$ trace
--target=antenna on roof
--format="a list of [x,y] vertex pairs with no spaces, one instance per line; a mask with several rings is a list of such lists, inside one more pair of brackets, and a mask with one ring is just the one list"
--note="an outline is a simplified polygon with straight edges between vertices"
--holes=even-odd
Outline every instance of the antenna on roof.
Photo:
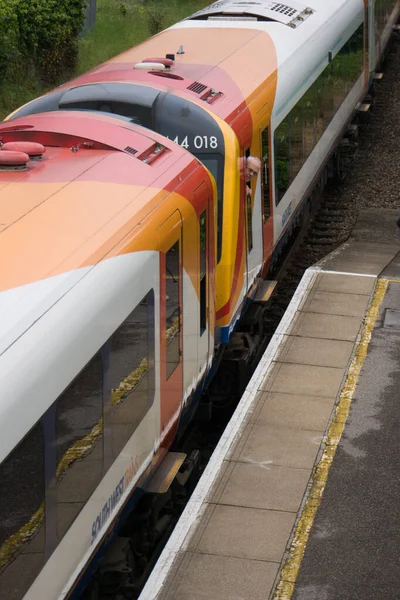
[[183,54],[185,53],[183,49],[183,45],[180,45],[178,50],[177,52],[178,56],[179,54]]

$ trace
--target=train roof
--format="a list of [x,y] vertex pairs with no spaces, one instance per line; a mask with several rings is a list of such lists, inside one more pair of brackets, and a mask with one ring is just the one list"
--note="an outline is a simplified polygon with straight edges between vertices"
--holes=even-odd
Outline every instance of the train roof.
[[159,136],[130,123],[94,113],[67,112],[34,115],[0,125],[0,137],[3,142],[34,142],[44,144],[45,151],[41,160],[30,160],[24,170],[11,170],[0,166],[0,254],[3,258],[0,262],[0,355],[44,312],[65,293],[92,267],[114,252],[113,248],[159,203],[185,178],[182,174],[192,172],[198,161],[183,149]]
[[[236,0],[220,0],[157,35],[58,88],[56,92],[84,85],[115,81],[140,83],[164,91],[172,91],[199,104],[228,122],[234,119],[238,109],[244,102],[249,105],[254,97],[262,90],[272,109],[278,80],[285,76],[279,71],[284,67],[286,72],[301,75],[314,70],[323,58],[327,63],[329,51],[337,51],[347,26],[351,28],[355,14],[363,14],[364,5],[363,0],[314,0],[310,4],[289,1],[282,3],[265,0],[244,1]],[[174,65],[165,69],[136,69],[135,65],[149,59],[165,58],[167,54],[174,55]],[[309,45],[311,53],[298,53]]]
[[125,211],[123,221],[136,218],[141,212],[152,210],[148,200],[166,189],[173,189],[175,181],[182,170],[194,161],[193,157],[177,146],[158,135],[121,120],[80,112],[64,112],[34,115],[0,125],[0,136],[3,142],[16,141],[41,142],[45,148],[42,160],[31,160],[23,171],[0,168],[0,254],[9,257],[7,264],[1,263],[0,291],[18,286],[88,264],[93,264],[109,251],[113,236],[119,229],[121,211]]

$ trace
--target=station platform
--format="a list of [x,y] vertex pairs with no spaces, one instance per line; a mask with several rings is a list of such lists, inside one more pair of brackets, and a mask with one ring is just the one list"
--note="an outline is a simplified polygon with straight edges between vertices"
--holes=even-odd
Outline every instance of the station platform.
[[305,272],[296,292],[186,508],[140,596],[140,600],[380,600],[400,597],[399,545],[400,541],[400,473],[399,469],[400,391],[400,236],[394,211],[379,212],[363,211],[352,239]]

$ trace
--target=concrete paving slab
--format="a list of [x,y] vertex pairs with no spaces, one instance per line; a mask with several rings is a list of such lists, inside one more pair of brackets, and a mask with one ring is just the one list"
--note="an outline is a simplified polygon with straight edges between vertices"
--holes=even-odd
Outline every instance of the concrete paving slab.
[[376,279],[372,277],[362,277],[349,275],[321,274],[315,287],[320,291],[333,292],[342,292],[350,294],[359,294],[370,295],[375,287]]
[[[382,273],[381,276],[387,278],[399,278],[400,274],[400,252],[398,252],[394,258],[392,260],[387,266]],[[400,250],[400,245],[399,248]]]
[[282,363],[276,376],[271,382],[268,378],[262,387],[267,391],[314,396],[319,396],[335,398],[339,392],[344,374],[344,369],[320,366],[316,366],[292,364]]
[[281,362],[309,365],[342,368],[346,367],[353,351],[353,342],[310,338],[303,338],[290,336],[277,356],[276,361]]
[[310,470],[273,466],[264,466],[241,463],[236,463],[230,476],[218,500],[219,504],[265,509],[297,513],[307,486],[310,475]]
[[379,208],[362,209],[359,214],[355,228],[351,236],[356,240],[372,240],[378,242],[384,240],[387,244],[379,243],[379,246],[390,245],[399,241],[399,231],[396,225],[399,214],[398,210],[390,210],[386,209],[383,211]]
[[205,503],[215,503],[219,497],[227,482],[234,465],[228,460],[224,460],[221,465],[216,478],[214,482],[211,486],[205,498]]
[[[354,242],[354,244],[350,244],[348,249],[345,250],[344,256],[347,257],[354,258],[355,257],[362,260],[367,259],[374,259],[374,257],[380,260],[384,258],[388,258],[392,257],[396,251],[396,244],[371,244],[359,242]],[[397,248],[398,251],[398,245]]]
[[303,430],[298,430],[291,428],[279,427],[272,425],[261,425],[255,424],[252,429],[242,449],[235,454],[233,459],[238,461],[267,467],[273,465],[296,468],[311,469],[317,456],[322,439],[322,434],[315,431]]
[[366,310],[369,302],[369,296],[357,294],[350,294],[331,292],[319,291],[317,290],[304,304],[301,309],[302,312],[306,312],[332,314],[344,316],[349,316],[360,317],[364,316]]
[[363,320],[358,317],[348,317],[336,315],[329,315],[314,313],[298,313],[289,331],[290,335],[336,340],[355,341],[359,332]]
[[363,240],[359,240],[352,238],[319,262],[334,261],[336,257],[345,257],[355,255],[362,257],[378,255],[379,256],[388,255],[386,256],[394,255],[399,249],[399,235],[396,239],[388,243],[383,243],[375,241],[371,242]]
[[229,506],[217,505],[196,549],[197,552],[265,561],[280,562],[296,518],[295,513]]
[[323,432],[326,430],[332,411],[335,405],[335,400],[331,398],[319,397],[314,397],[305,395],[276,393],[264,392],[264,403],[258,412],[254,414],[253,421],[260,425],[268,425]]
[[190,553],[185,558],[185,565],[182,562],[180,582],[176,581],[176,587],[161,596],[160,600],[265,600],[269,595],[276,577],[279,565],[271,562],[259,561],[196,553]]
[[246,426],[236,438],[229,449],[226,454],[225,459],[229,461],[231,460],[235,460],[242,450],[253,428],[253,424],[250,419]]
[[262,382],[260,383],[258,388],[260,393],[261,393],[265,390],[267,385],[272,385],[273,382],[279,373],[281,367],[281,363],[276,362],[272,362],[270,366],[270,368],[268,372],[265,376]]
[[365,259],[363,260],[358,257],[337,258],[332,262],[327,263],[323,265],[325,269],[341,272],[345,272],[357,274],[372,275],[377,277],[386,266],[390,260],[390,255],[386,255],[379,258],[369,259]]
[[187,534],[183,543],[182,548],[189,552],[191,551],[195,551],[208,525],[217,505],[214,503],[203,503],[201,506],[200,511],[195,520],[192,524]]
[[[357,238],[353,235],[347,243],[343,244],[343,250],[346,254],[356,249],[364,252],[377,253],[388,253],[386,254],[396,253],[396,248],[399,248],[399,239],[398,235],[394,241],[386,240],[382,241],[382,236],[380,236],[378,240],[371,241],[371,232],[370,231],[369,236],[366,240],[362,240],[361,237]],[[376,215],[374,218],[374,223],[376,223]],[[354,231],[358,231],[357,225]]]

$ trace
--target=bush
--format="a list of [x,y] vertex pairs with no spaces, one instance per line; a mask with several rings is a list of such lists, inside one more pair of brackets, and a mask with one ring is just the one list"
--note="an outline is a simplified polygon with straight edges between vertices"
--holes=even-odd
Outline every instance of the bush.
[[54,84],[62,74],[69,74],[76,65],[78,53],[78,40],[84,24],[85,16],[86,0],[0,0],[0,69],[5,73],[8,64],[18,61],[26,67],[33,66],[38,78],[45,84]]
[[15,4],[14,0],[0,0],[0,75],[3,79],[12,70],[18,60],[19,54],[19,30],[17,17],[15,11]]
[[38,76],[43,83],[54,83],[61,74],[68,74],[72,71],[76,64],[78,53],[78,40],[84,24],[86,0],[34,0],[18,0],[18,16],[21,41],[26,53],[33,58]]

